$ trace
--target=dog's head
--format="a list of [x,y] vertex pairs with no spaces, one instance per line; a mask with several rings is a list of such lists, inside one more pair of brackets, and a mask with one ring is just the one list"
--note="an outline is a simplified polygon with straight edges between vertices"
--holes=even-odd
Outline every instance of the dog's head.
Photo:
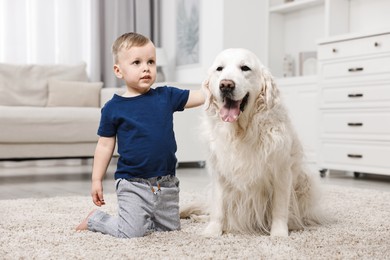
[[262,110],[266,108],[270,108],[274,103],[277,96],[276,89],[271,75],[263,66],[255,54],[245,49],[226,49],[219,54],[210,68],[208,74],[208,80],[205,81],[204,88],[208,96],[206,103],[206,108],[210,109],[212,107],[218,111],[222,120],[226,122],[237,122],[241,113],[249,113]]

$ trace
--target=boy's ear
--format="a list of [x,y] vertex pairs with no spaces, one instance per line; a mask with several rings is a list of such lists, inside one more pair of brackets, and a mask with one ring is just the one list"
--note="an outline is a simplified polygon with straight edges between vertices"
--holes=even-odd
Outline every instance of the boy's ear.
[[117,78],[122,79],[123,77],[123,76],[119,67],[117,64],[114,64],[113,71],[114,69],[114,74],[115,74]]

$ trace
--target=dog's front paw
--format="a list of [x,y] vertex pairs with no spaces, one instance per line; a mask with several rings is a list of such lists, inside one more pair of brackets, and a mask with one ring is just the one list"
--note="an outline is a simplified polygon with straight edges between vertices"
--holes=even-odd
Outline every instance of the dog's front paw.
[[214,222],[210,222],[207,226],[203,232],[203,235],[207,237],[214,237],[221,236],[222,234],[222,225],[220,223]]
[[286,223],[282,223],[280,222],[278,223],[273,223],[271,229],[270,235],[274,237],[288,237],[288,228]]

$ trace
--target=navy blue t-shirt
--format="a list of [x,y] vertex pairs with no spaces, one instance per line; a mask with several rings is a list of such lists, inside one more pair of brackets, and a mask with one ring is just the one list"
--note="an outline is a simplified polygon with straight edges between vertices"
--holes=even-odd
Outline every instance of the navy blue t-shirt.
[[175,175],[176,166],[177,160],[175,154],[177,148],[173,128],[173,113],[176,111],[183,111],[189,96],[189,91],[165,86],[150,90],[146,93],[142,95],[134,97],[122,97],[118,95],[114,95],[112,99],[108,101],[102,109],[100,125],[98,131],[98,136],[107,137],[117,136],[119,158],[115,175],[115,179],[122,178],[126,179],[137,178],[147,178],[170,175]]

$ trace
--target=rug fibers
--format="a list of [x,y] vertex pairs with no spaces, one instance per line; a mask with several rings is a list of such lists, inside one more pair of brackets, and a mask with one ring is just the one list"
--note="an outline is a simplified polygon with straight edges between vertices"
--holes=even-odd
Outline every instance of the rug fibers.
[[[216,238],[206,238],[200,235],[206,224],[182,219],[182,230],[173,232],[156,232],[142,238],[126,239],[119,239],[93,232],[75,232],[74,228],[87,214],[93,207],[90,197],[73,196],[38,199],[0,200],[0,259],[166,259],[390,259],[390,192],[325,185],[322,203],[325,210],[332,218],[331,222],[323,226],[313,227],[306,230],[291,232],[288,238],[275,238],[263,235],[226,234]],[[108,193],[105,198],[107,204],[103,210],[116,215],[116,196]],[[200,195],[181,191],[181,203],[185,203]]]

